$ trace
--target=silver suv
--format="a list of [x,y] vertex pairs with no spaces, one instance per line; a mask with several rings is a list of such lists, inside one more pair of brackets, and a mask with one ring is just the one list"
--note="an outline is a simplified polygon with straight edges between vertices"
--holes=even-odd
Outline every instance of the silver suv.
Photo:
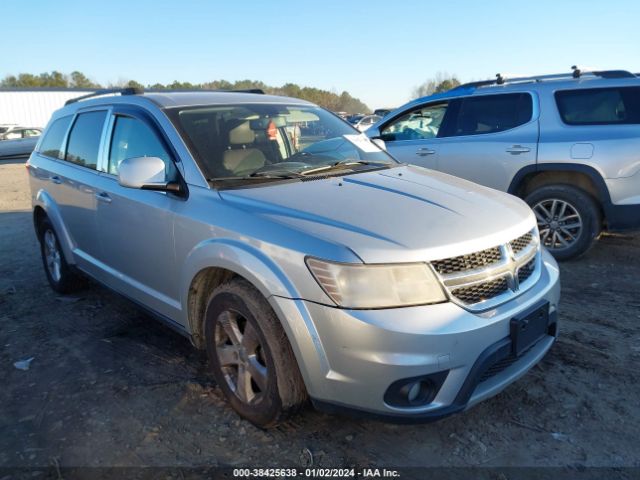
[[310,103],[294,99],[249,93],[223,92],[145,94],[125,89],[120,96],[89,98],[74,102],[55,113],[28,164],[36,227],[47,277],[54,290],[64,293],[79,288],[85,275],[124,295],[190,339],[197,348],[206,349],[217,384],[238,413],[261,427],[273,426],[310,399],[317,407],[333,411],[348,409],[392,419],[433,419],[456,412],[497,393],[539,361],[555,341],[560,282],[556,262],[539,244],[535,217],[527,205],[518,198],[450,176],[398,163],[343,120]]
[[536,214],[543,244],[560,260],[575,257],[587,251],[602,229],[614,231],[640,227],[640,77],[625,71],[582,72],[574,67],[573,73],[509,79],[502,78],[466,84],[445,93],[417,99],[394,111],[365,132],[369,137],[383,139],[389,152],[398,160],[449,173],[524,198]]

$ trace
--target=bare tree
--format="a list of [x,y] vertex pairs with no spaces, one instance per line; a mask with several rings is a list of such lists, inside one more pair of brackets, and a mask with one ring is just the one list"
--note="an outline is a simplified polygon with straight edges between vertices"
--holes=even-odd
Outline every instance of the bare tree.
[[455,74],[450,76],[447,72],[437,72],[435,76],[414,89],[412,93],[412,98],[417,98],[443,92],[459,86],[460,82]]

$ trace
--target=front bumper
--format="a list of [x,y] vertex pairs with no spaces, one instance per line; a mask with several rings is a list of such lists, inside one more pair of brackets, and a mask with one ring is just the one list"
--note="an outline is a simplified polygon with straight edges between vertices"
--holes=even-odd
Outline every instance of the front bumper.
[[[474,314],[452,303],[393,309],[369,310],[345,310],[299,300],[271,297],[272,305],[285,325],[304,378],[308,393],[319,408],[333,411],[346,409],[393,420],[430,420],[455,413],[497,393],[524,374],[543,357],[554,342],[556,328],[552,329],[525,353],[491,376],[485,375],[486,370],[510,350],[510,319],[544,301],[549,303],[551,321],[555,318],[560,292],[558,265],[547,252],[543,250],[541,278],[529,290],[510,301],[491,310]],[[432,400],[426,405],[399,407],[385,402],[385,393],[391,384],[401,379],[434,374],[446,371],[446,377]]]

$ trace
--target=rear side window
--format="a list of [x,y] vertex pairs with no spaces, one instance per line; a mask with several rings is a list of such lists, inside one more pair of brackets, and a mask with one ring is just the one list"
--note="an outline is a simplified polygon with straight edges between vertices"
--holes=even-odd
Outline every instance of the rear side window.
[[563,122],[570,125],[596,125],[619,124],[640,124],[640,87],[614,87],[612,88],[584,89],[560,91],[555,93],[557,105]]
[[65,116],[54,121],[45,133],[39,148],[39,153],[46,156],[54,158],[63,158],[62,146],[65,136],[73,116]]
[[100,140],[104,123],[106,116],[106,111],[94,111],[85,113],[78,115],[70,133],[67,148],[65,159],[70,162],[96,170]]
[[515,93],[511,94],[489,95],[463,98],[457,102],[457,114],[451,119],[452,123],[446,136],[459,136],[476,135],[501,132],[523,125],[531,120],[533,107],[531,95],[525,93]]

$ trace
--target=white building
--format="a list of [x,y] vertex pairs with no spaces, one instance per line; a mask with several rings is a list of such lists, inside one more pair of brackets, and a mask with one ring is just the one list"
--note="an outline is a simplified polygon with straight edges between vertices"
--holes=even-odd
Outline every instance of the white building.
[[16,124],[31,127],[45,127],[52,113],[63,106],[67,100],[90,93],[96,90],[88,90],[57,88],[18,88],[14,89],[0,89],[0,124]]

